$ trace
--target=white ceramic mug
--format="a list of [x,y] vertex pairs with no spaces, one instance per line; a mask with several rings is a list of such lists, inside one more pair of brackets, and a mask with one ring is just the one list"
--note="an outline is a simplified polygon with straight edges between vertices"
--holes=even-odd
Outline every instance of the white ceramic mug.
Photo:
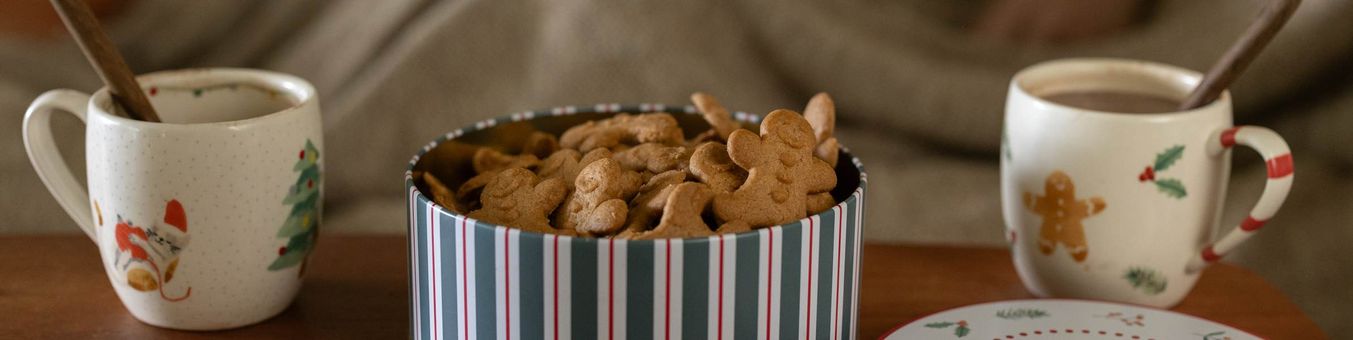
[[[1076,108],[1048,101],[1041,97],[1069,92],[1094,91],[1146,94],[1181,101],[1202,78],[1197,72],[1152,62],[1110,59],[1071,59],[1040,63],[1017,73],[1011,82],[1007,102],[1001,161],[1003,212],[1015,265],[1026,287],[1038,296],[1098,299],[1167,307],[1178,303],[1193,287],[1202,268],[1224,255],[1259,229],[1279,209],[1291,186],[1293,173],[1291,153],[1282,138],[1267,128],[1233,125],[1230,93],[1199,109],[1162,113],[1117,113]],[[1266,161],[1269,178],[1264,193],[1244,223],[1215,240],[1229,176],[1231,147],[1239,144],[1257,150]]]
[[[193,330],[229,329],[262,321],[285,310],[299,290],[305,260],[315,244],[321,207],[321,120],[314,88],[301,78],[272,72],[238,69],[196,69],[153,73],[137,77],[163,122],[159,123],[132,120],[119,115],[105,88],[91,95],[65,89],[51,90],[36,99],[25,114],[24,139],[34,168],[67,213],[98,246],[104,268],[119,298],[136,318],[154,326]],[[56,151],[49,122],[53,112],[67,111],[85,122],[88,195]]]

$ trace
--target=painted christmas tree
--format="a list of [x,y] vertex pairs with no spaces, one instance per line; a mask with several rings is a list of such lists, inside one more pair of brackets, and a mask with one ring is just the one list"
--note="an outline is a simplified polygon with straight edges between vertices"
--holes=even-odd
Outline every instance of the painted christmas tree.
[[294,206],[289,216],[275,235],[280,238],[288,238],[287,243],[278,249],[278,258],[269,266],[268,270],[279,270],[298,265],[304,270],[304,262],[313,248],[318,234],[320,213],[319,209],[321,176],[318,161],[320,156],[316,147],[307,139],[304,149],[299,152],[298,159],[292,170],[300,173],[295,183],[291,188],[282,203]]

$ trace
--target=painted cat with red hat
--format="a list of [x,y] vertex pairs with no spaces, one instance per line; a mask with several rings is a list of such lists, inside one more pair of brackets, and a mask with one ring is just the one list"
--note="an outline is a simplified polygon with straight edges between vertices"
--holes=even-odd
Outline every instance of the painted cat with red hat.
[[173,278],[178,265],[178,256],[190,241],[187,229],[188,225],[185,210],[178,200],[170,200],[166,205],[163,221],[168,227],[152,224],[145,227],[137,225],[119,215],[114,231],[118,254],[114,257],[115,271],[120,276],[118,281],[124,281],[133,289],[144,292],[158,291],[163,299],[171,301],[178,301],[188,298],[191,293],[191,286],[179,297],[170,297],[165,292],[165,287]]

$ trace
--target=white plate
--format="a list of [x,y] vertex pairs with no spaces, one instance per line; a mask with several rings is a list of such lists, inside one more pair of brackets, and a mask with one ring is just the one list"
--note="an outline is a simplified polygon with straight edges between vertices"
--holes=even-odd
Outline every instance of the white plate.
[[1006,301],[973,305],[950,310],[931,315],[897,328],[883,338],[888,340],[909,339],[1134,339],[1140,340],[1155,339],[1236,340],[1261,338],[1228,326],[1191,316],[1163,310],[1119,304],[1089,301],[1044,299]]

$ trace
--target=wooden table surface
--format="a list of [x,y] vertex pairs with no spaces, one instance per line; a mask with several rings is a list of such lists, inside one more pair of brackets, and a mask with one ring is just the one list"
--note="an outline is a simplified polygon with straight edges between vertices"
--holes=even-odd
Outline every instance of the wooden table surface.
[[[305,285],[296,302],[280,316],[253,326],[223,332],[186,332],[161,329],[139,323],[121,306],[100,266],[94,246],[82,235],[63,236],[0,236],[0,333],[0,337],[28,339],[143,338],[352,338],[373,339],[408,338],[406,240],[399,236],[324,235],[309,265]],[[864,250],[859,337],[873,339],[899,324],[951,308],[978,303],[1031,297],[1019,281],[1005,249],[950,247],[867,245]],[[1253,272],[1223,263],[1207,270],[1191,295],[1174,310],[1227,324],[1269,339],[1326,339],[1314,323],[1280,292]]]

